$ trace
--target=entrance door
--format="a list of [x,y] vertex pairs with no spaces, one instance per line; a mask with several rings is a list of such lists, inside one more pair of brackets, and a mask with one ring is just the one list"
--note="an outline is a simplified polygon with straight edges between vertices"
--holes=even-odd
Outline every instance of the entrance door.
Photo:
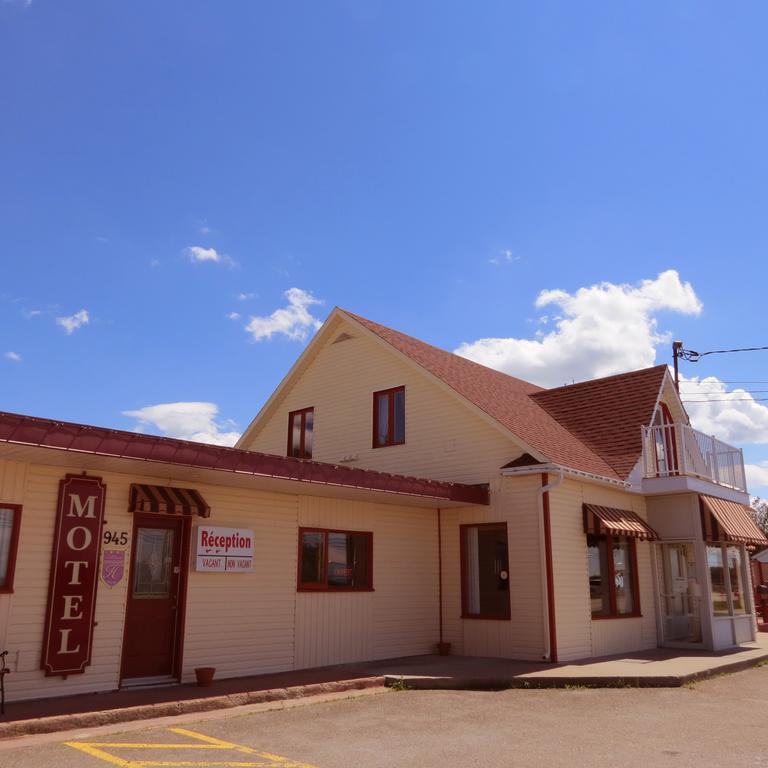
[[665,643],[702,643],[700,607],[701,593],[696,575],[695,564],[695,552],[693,543],[666,543],[658,545],[657,549],[662,612],[663,616],[663,638]]
[[134,524],[133,550],[127,608],[123,657],[123,678],[161,678],[178,677],[177,665],[180,650],[183,583],[182,555],[187,521],[183,518],[137,515]]

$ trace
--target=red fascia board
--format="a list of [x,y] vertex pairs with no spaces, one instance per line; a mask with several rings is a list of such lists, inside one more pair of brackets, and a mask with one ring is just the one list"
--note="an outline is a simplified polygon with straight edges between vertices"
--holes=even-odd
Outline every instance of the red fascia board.
[[391,474],[359,468],[348,467],[205,444],[86,425],[81,425],[4,412],[0,412],[0,442],[69,451],[101,456],[202,468],[305,482],[445,500],[459,503],[489,505],[489,488],[484,485],[470,485]]

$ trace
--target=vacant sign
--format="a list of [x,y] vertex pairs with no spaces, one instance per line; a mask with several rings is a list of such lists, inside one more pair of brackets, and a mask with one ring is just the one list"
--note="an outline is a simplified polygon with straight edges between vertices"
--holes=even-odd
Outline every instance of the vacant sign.
[[253,563],[253,550],[254,534],[253,530],[205,526],[197,526],[196,570],[207,572],[247,572],[252,571]]

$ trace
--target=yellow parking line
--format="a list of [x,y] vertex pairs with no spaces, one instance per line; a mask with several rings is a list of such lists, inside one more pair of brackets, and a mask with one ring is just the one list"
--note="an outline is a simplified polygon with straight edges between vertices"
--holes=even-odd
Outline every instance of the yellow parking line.
[[[297,762],[281,756],[259,751],[253,748],[220,739],[183,728],[168,728],[171,732],[188,737],[196,741],[181,743],[94,742],[65,742],[65,745],[79,750],[105,762],[125,768],[285,768],[315,768],[309,764]],[[216,760],[212,761],[123,759],[104,750],[108,749],[147,749],[151,750],[166,749],[229,750],[256,756],[258,761]]]
[[78,742],[65,742],[65,745],[79,750],[96,758],[112,764],[125,767],[130,765],[130,761],[125,760],[110,754],[98,748],[98,745],[92,743]]

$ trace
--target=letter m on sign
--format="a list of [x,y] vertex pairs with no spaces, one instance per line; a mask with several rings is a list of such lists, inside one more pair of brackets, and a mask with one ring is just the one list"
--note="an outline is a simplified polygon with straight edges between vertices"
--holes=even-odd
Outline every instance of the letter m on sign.
[[97,495],[87,496],[84,503],[80,494],[75,493],[71,493],[69,497],[70,501],[68,517],[78,516],[79,517],[96,518],[95,510]]

